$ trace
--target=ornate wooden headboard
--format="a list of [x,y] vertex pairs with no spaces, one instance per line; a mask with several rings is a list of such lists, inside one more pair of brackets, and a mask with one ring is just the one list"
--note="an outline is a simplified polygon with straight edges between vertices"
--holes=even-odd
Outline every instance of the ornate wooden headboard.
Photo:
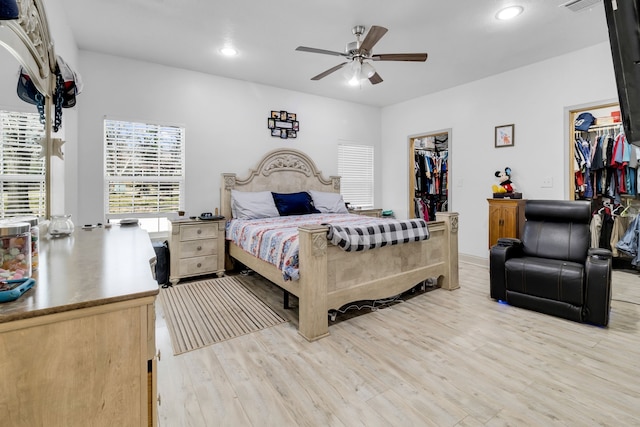
[[300,151],[292,149],[279,149],[267,153],[255,169],[249,169],[248,177],[243,179],[238,178],[235,173],[223,173],[221,179],[221,215],[231,219],[231,190],[246,191],[270,191],[284,193],[290,193],[309,190],[313,190],[338,193],[340,189],[340,176],[330,176],[329,179],[325,179],[309,156]]

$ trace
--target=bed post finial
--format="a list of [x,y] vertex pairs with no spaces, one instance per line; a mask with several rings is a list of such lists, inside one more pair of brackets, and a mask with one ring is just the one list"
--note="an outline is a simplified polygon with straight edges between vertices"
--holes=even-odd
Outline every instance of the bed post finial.
[[229,173],[225,173],[223,174],[224,186],[226,190],[229,190],[235,188],[236,180],[236,174]]
[[336,192],[340,192],[341,184],[341,177],[339,176],[330,176],[333,188]]

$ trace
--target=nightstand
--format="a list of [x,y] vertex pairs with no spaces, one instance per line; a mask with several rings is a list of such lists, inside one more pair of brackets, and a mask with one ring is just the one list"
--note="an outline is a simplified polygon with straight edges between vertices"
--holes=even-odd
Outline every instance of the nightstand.
[[354,214],[373,217],[381,217],[382,215],[382,209],[369,208],[367,209],[349,209],[349,213]]
[[218,277],[224,276],[225,240],[225,220],[202,220],[180,219],[178,220],[170,220],[169,248],[170,254],[170,271],[169,280],[171,284],[175,284],[184,278],[216,273]]

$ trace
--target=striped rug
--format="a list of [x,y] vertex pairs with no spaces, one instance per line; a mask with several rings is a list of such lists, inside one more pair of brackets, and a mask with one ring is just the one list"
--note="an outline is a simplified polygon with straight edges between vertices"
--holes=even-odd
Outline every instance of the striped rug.
[[287,321],[272,310],[247,289],[234,276],[174,285],[160,290],[160,299],[169,331],[175,356],[183,353],[236,337],[257,331],[286,322]]

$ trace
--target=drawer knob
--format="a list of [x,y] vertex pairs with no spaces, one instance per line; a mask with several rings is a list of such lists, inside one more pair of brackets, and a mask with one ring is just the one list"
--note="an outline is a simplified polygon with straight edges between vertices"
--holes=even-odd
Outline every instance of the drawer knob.
[[161,396],[162,395],[158,394],[157,399],[158,404],[160,407],[161,403]]
[[201,268],[202,264],[200,263],[198,263],[197,266],[199,268]]
[[197,251],[201,251],[202,250],[202,246],[198,246],[197,249]]
[[199,228],[197,231],[197,234],[201,234],[202,232],[201,228],[200,230]]
[[159,362],[161,359],[161,353],[160,349],[158,349],[156,357]]

